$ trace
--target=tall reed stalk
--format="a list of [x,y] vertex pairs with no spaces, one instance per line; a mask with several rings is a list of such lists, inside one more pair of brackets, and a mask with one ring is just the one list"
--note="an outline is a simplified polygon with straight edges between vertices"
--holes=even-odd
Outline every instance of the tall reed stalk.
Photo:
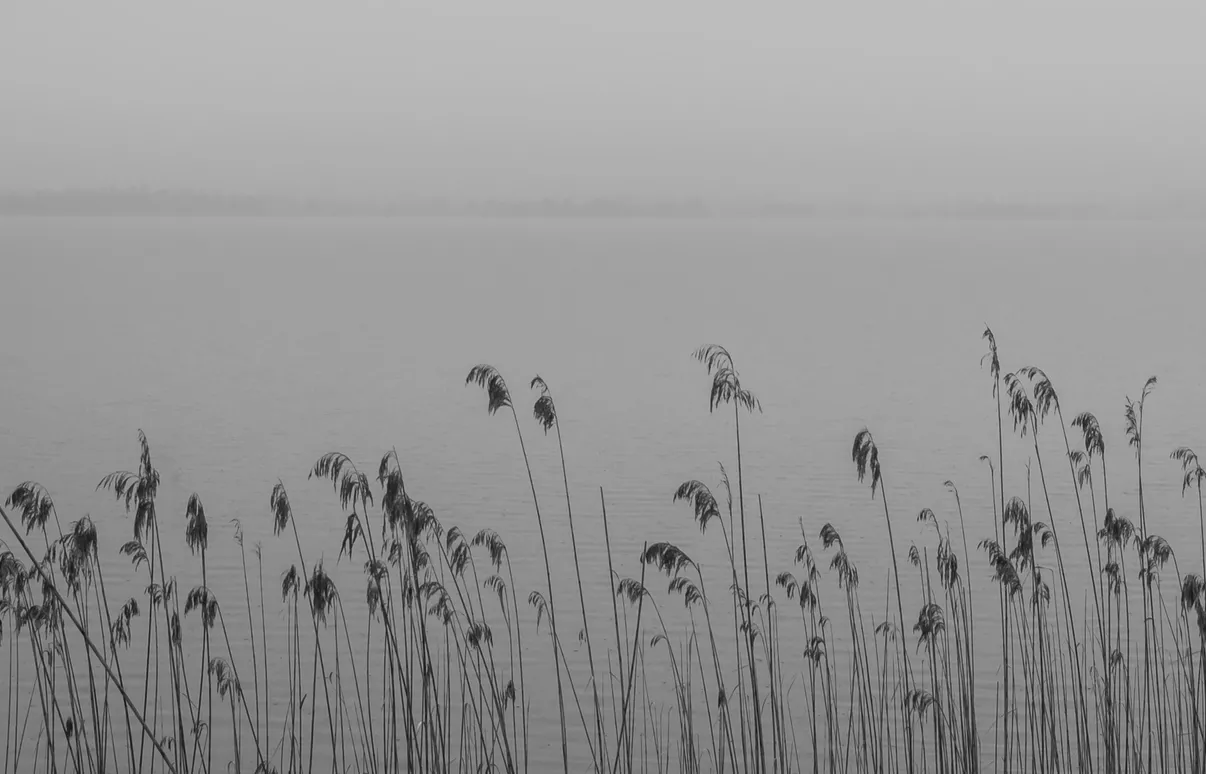
[[514,423],[529,481],[545,565],[547,588],[547,601],[552,642],[554,669],[556,677],[561,736],[563,771],[569,773],[568,748],[564,698],[561,675],[559,636],[556,621],[556,611],[554,599],[552,575],[547,542],[536,489],[517,414],[508,388],[500,373],[492,366],[482,364],[472,368],[466,378],[466,385],[475,384],[487,391],[488,403],[488,413],[492,415],[504,408],[510,409]]

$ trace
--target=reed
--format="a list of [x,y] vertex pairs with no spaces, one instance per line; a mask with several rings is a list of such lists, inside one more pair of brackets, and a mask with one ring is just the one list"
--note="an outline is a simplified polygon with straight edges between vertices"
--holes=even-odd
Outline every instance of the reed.
[[[211,519],[198,494],[186,498],[176,530],[158,518],[161,481],[141,431],[137,468],[108,475],[99,483],[132,518],[125,527],[117,514],[61,522],[49,490],[35,481],[18,484],[0,509],[7,531],[0,543],[0,650],[4,657],[3,770],[60,772],[392,772],[543,770],[551,765],[600,772],[937,772],[941,773],[1200,771],[1206,755],[1206,519],[1203,466],[1190,446],[1172,450],[1184,497],[1197,495],[1198,544],[1181,556],[1159,532],[1165,515],[1148,509],[1143,415],[1154,377],[1123,411],[1137,497],[1130,505],[1110,496],[1105,435],[1094,413],[1071,414],[1072,437],[1050,378],[1037,367],[1002,372],[995,335],[985,329],[998,432],[987,462],[991,496],[980,502],[946,480],[949,501],[921,509],[911,525],[890,507],[880,447],[868,429],[856,433],[850,457],[881,511],[889,556],[848,541],[833,523],[793,514],[801,539],[792,549],[772,540],[779,514],[773,500],[757,494],[759,554],[745,519],[741,418],[762,408],[742,385],[728,350],[714,345],[694,352],[713,378],[708,410],[733,407],[736,492],[723,465],[714,487],[692,478],[669,491],[716,551],[697,550],[671,521],[649,521],[657,535],[620,534],[642,551],[613,550],[608,498],[599,492],[604,544],[581,541],[558,407],[545,380],[533,378],[535,425],[557,440],[557,470],[545,471],[528,456],[520,416],[497,369],[478,365],[466,381],[486,389],[489,414],[510,410],[522,454],[544,578],[537,589],[523,589],[511,559],[536,559],[535,546],[508,547],[499,528],[465,533],[412,496],[397,449],[385,451],[373,480],[340,451],[321,455],[308,474],[332,485],[343,528],[336,561],[354,563],[336,573],[323,548],[300,538],[322,533],[320,517],[295,513],[282,480],[273,485],[261,526],[292,536],[287,553],[267,554],[254,544],[254,574],[245,551],[248,519]],[[566,557],[554,552],[538,479],[555,474],[565,501]],[[1067,458],[1074,497],[1056,499],[1039,439],[1058,422],[1055,438]],[[563,636],[562,584],[573,583],[583,623],[577,641]],[[212,580],[218,563],[242,576],[242,594],[221,600]],[[113,557],[125,558],[141,592],[114,594]],[[550,706],[556,690],[559,735],[532,722],[534,704]],[[1073,574],[1065,563],[1066,535],[1081,541],[1087,573]],[[353,577],[362,562],[363,586],[347,602],[335,579]],[[1024,446],[1007,455],[1004,427],[1006,410]],[[280,572],[280,603],[265,598],[264,573]],[[610,610],[590,606],[592,586],[610,593]],[[590,577],[592,553],[609,577]],[[184,547],[195,560],[174,562]],[[666,592],[647,585],[660,575]]]

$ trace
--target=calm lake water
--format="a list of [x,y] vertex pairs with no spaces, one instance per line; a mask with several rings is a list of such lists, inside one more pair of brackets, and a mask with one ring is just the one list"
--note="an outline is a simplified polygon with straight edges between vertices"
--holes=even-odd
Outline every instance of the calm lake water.
[[[741,422],[747,505],[763,497],[771,572],[789,568],[802,524],[815,544],[822,524],[834,523],[861,569],[869,615],[880,620],[888,552],[881,507],[857,481],[849,450],[855,432],[867,425],[878,440],[899,551],[932,538],[914,518],[926,506],[956,527],[955,503],[942,482],[959,484],[971,542],[992,534],[992,499],[982,454],[996,455],[996,417],[981,331],[993,326],[1006,370],[1034,364],[1048,371],[1068,416],[1092,409],[1105,429],[1113,500],[1134,517],[1135,458],[1124,439],[1123,405],[1154,374],[1160,381],[1146,408],[1145,481],[1150,523],[1196,568],[1197,504],[1182,499],[1174,446],[1206,446],[1206,353],[1203,349],[1206,224],[1185,222],[820,222],[143,219],[0,219],[3,296],[0,300],[0,488],[33,479],[49,488],[64,523],[89,513],[98,524],[110,600],[141,594],[145,575],[134,576],[117,550],[131,535],[132,519],[95,485],[107,472],[137,467],[137,430],[144,429],[163,480],[158,509],[181,586],[200,583],[200,566],[184,546],[185,501],[196,492],[210,521],[209,583],[238,625],[245,623],[241,565],[231,520],[240,520],[249,546],[262,542],[273,669],[284,673],[285,610],[278,597],[280,573],[297,559],[291,539],[273,538],[267,498],[278,477],[289,491],[308,561],[325,558],[352,609],[364,609],[360,561],[336,563],[344,515],[329,484],[306,479],[320,454],[339,449],[372,475],[382,454],[395,447],[413,495],[431,505],[445,527],[496,528],[511,547],[521,597],[544,582],[530,492],[510,417],[487,415],[483,391],[463,386],[468,368],[485,361],[501,369],[517,402],[556,564],[560,626],[572,633],[579,627],[556,443],[531,418],[530,378],[540,373],[553,389],[561,417],[584,576],[599,630],[611,623],[598,487],[605,489],[618,574],[637,577],[643,541],[675,541],[725,584],[719,535],[700,533],[672,492],[687,478],[719,484],[718,462],[735,471],[731,412],[708,415],[708,375],[689,355],[701,343],[723,343],[765,411]],[[1085,572],[1072,490],[1054,425],[1042,441],[1057,523],[1067,528],[1071,572]],[[551,680],[534,678],[533,763],[560,759]],[[1023,494],[1030,444],[1006,438],[1006,494]],[[970,575],[992,597],[980,609],[985,642],[993,639],[997,608],[983,565]],[[564,635],[580,688],[588,691],[577,638]],[[994,671],[985,668],[982,715],[991,721]],[[668,611],[682,609],[652,577],[648,584]],[[524,644],[545,658],[531,615]]]

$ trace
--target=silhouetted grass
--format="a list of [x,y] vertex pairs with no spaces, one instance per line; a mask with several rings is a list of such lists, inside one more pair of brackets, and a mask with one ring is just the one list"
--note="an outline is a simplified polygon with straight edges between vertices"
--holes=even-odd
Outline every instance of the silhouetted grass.
[[[541,504],[512,395],[496,368],[477,365],[465,380],[486,390],[489,414],[510,410],[525,465],[546,582],[525,594],[516,585],[510,548],[493,528],[467,536],[410,494],[398,451],[384,453],[373,481],[339,451],[320,455],[309,476],[331,483],[345,525],[338,559],[363,556],[365,606],[348,610],[321,557],[306,556],[288,493],[280,480],[271,489],[266,517],[297,559],[281,574],[281,603],[265,595],[262,546],[254,545],[255,575],[248,568],[241,524],[234,525],[244,599],[219,600],[209,584],[214,547],[204,506],[195,493],[183,505],[183,535],[196,566],[165,566],[158,475],[141,431],[137,468],[108,475],[100,483],[134,518],[119,552],[147,582],[141,597],[110,599],[101,568],[102,530],[88,517],[63,525],[47,489],[34,481],[18,485],[0,510],[9,532],[0,549],[0,643],[6,648],[3,771],[263,772],[532,771],[531,703],[552,701],[540,686],[555,683],[563,771],[579,760],[593,771],[917,772],[1050,771],[1120,772],[1201,771],[1206,738],[1202,720],[1206,690],[1206,527],[1202,490],[1206,472],[1190,447],[1171,451],[1182,473],[1182,495],[1196,494],[1201,543],[1184,559],[1202,571],[1184,573],[1171,544],[1153,532],[1144,494],[1144,406],[1157,384],[1153,377],[1125,407],[1127,444],[1135,450],[1137,525],[1111,503],[1101,426],[1091,412],[1074,416],[1080,448],[1073,448],[1056,388],[1039,367],[1002,372],[996,337],[986,328],[998,454],[987,457],[992,499],[969,506],[993,517],[989,534],[969,536],[959,489],[947,480],[959,520],[955,538],[928,507],[919,512],[920,537],[899,554],[894,530],[902,516],[889,507],[890,466],[868,428],[853,434],[853,473],[879,502],[890,556],[850,545],[833,525],[800,523],[800,543],[791,551],[767,543],[767,522],[782,521],[756,498],[759,540],[746,528],[741,413],[761,410],[722,346],[696,350],[712,381],[708,409],[733,407],[736,493],[722,465],[714,488],[697,479],[666,487],[667,500],[682,501],[700,533],[719,533],[725,568],[706,568],[664,535],[646,542],[639,556],[613,556],[604,492],[599,503],[609,578],[585,577],[580,554],[601,549],[579,543],[559,415],[548,385],[536,376],[533,419],[557,444],[579,611],[560,609],[545,525],[563,515]],[[1055,509],[1038,438],[1058,429],[1076,496],[1076,513]],[[1031,448],[1026,460],[1004,458],[1005,412]],[[580,675],[567,662],[566,631],[577,631],[587,658]],[[609,589],[612,613],[588,608],[588,586]],[[864,597],[859,565],[872,567],[885,593]],[[998,652],[978,649],[976,621],[1000,623],[987,637]],[[1063,550],[1084,551],[1086,575],[1072,577]],[[973,594],[977,578],[997,586],[996,607]],[[763,577],[751,582],[750,549],[761,549]],[[268,610],[286,622],[269,637]],[[646,585],[661,574],[669,585],[664,594]],[[994,703],[977,691],[995,682]]]

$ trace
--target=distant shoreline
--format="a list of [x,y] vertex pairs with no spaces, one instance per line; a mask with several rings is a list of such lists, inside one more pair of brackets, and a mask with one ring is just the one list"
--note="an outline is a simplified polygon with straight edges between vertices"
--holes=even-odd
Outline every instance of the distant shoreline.
[[942,202],[840,202],[797,203],[783,202],[716,204],[696,199],[644,200],[621,198],[490,200],[413,199],[397,201],[351,201],[215,194],[184,191],[122,190],[95,190],[0,192],[0,217],[191,218],[313,218],[563,220],[864,220],[1067,221],[1132,220],[1206,220],[1206,199],[1184,198],[1160,202],[1143,201],[1130,204],[1034,203],[984,199],[957,200]]

